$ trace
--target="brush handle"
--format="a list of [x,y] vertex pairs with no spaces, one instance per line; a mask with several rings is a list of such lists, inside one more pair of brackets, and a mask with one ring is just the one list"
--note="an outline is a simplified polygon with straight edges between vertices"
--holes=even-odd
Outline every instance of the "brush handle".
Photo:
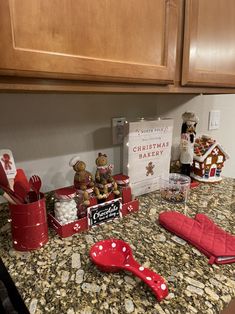
[[24,202],[24,200],[12,190],[9,188],[5,186],[1,185],[0,184],[0,188],[9,195],[12,200],[17,204],[23,204]]
[[16,204],[9,195],[0,188],[0,196],[1,196],[7,201],[10,203],[15,205]]
[[9,180],[8,178],[8,183],[11,190],[14,190],[14,178],[10,178]]

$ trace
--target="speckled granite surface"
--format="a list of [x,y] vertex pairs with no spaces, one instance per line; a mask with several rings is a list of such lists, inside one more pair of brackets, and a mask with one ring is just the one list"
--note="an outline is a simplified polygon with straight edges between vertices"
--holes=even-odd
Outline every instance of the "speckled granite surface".
[[[2,206],[0,212],[0,254],[22,296],[31,313],[71,314],[76,313],[157,313],[161,314],[177,313],[181,314],[188,313],[219,313],[235,295],[235,264],[215,266],[208,265],[208,259],[191,246],[175,237],[155,223],[160,211],[175,209],[192,217],[199,212],[205,213],[225,230],[235,234],[235,180],[227,179],[220,184],[208,185],[201,185],[192,191],[187,206],[162,203],[158,192],[140,197],[140,211],[136,214],[132,214],[119,221],[115,221],[91,230],[86,233],[74,235],[73,237],[61,240],[54,232],[50,230],[50,239],[47,245],[38,251],[23,253],[16,252],[12,249],[11,242],[10,226],[7,222],[8,214],[7,206]],[[158,304],[150,290],[141,282],[130,274],[124,272],[112,274],[105,274],[98,271],[88,258],[88,253],[91,246],[94,242],[110,237],[114,237],[122,239],[130,243],[137,261],[147,267],[151,268],[166,278],[170,293],[167,299]]]

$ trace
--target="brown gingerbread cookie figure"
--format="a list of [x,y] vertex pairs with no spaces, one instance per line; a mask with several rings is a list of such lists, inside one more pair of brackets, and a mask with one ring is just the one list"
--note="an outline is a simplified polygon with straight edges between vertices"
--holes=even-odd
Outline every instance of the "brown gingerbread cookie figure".
[[96,159],[97,171],[96,169],[95,179],[97,183],[105,184],[113,182],[114,180],[112,177],[112,166],[110,165],[108,165],[107,155],[105,154],[99,153],[97,158]]
[[146,170],[146,176],[153,175],[154,173],[153,168],[154,170],[155,164],[154,166],[152,162],[149,162],[147,166],[146,167],[147,172]]
[[115,181],[112,176],[112,166],[108,164],[107,155],[105,154],[99,153],[97,158],[96,159],[97,170],[96,171],[95,178],[96,186],[94,190],[96,195],[96,196],[99,200],[107,198],[110,192],[113,192],[117,197],[120,193],[118,190],[117,185]]
[[94,183],[92,175],[89,171],[86,170],[86,166],[85,162],[82,161],[78,158],[80,157],[74,156],[70,161],[70,166],[73,167],[74,171],[75,171],[74,182],[74,186],[76,189],[84,191],[94,186]]
[[94,185],[94,181],[91,173],[90,172],[86,170],[86,166],[85,162],[81,161],[79,157],[75,155],[70,161],[69,165],[73,168],[75,172],[74,179],[74,187],[82,194],[83,200],[83,204],[87,206],[90,204],[89,199],[89,195],[88,191],[89,189],[93,189]]

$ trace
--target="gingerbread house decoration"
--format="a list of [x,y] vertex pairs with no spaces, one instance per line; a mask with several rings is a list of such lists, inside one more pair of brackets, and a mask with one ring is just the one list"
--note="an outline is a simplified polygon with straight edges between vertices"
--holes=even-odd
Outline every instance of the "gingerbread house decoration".
[[221,176],[221,172],[224,165],[225,160],[229,159],[229,156],[218,142],[210,137],[205,135],[195,140],[194,149],[194,155],[192,167],[191,177],[199,181],[204,182],[218,182],[222,180]]

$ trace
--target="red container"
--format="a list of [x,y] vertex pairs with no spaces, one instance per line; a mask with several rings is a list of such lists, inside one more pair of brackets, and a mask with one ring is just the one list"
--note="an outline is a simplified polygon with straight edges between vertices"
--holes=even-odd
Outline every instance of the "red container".
[[[81,218],[73,222],[69,223],[65,225],[61,225],[52,214],[48,213],[48,222],[50,226],[54,229],[61,238],[63,238],[71,236],[74,234],[89,230],[88,220],[87,217]],[[122,207],[121,212],[123,217],[131,213],[133,213],[139,210],[139,201],[135,199],[128,202],[123,202],[124,200],[122,199]],[[127,193],[126,194],[130,193],[129,197],[128,194],[126,198],[126,199],[130,199],[131,195],[131,191],[128,187]],[[113,199],[115,198],[110,196],[110,200],[109,198],[108,201]],[[92,206],[96,204],[91,204],[91,206]]]
[[11,226],[13,246],[16,250],[21,251],[25,251],[34,250],[42,247],[46,243],[48,242],[48,230],[46,209],[46,205],[44,196],[43,194],[40,200],[31,203],[25,204],[19,204],[15,205],[11,204],[9,205],[11,217]]
[[[48,223],[57,233],[61,238],[69,237],[74,234],[89,230],[90,228],[88,221],[90,219],[86,216],[82,218],[78,218],[77,220],[67,224],[61,225],[59,221],[52,215],[54,214],[48,213]],[[129,181],[129,179],[127,176],[119,175],[115,177],[123,182],[121,197],[122,206],[120,212],[121,210],[121,216],[125,216],[131,213],[133,213],[139,210],[139,201],[136,199],[132,200],[131,189],[130,187],[126,186]],[[90,199],[90,207],[97,205],[102,207],[107,202],[111,201],[115,199],[115,195],[111,192],[106,201],[100,204],[97,203],[97,199],[94,197]],[[124,184],[123,181],[124,179]]]

